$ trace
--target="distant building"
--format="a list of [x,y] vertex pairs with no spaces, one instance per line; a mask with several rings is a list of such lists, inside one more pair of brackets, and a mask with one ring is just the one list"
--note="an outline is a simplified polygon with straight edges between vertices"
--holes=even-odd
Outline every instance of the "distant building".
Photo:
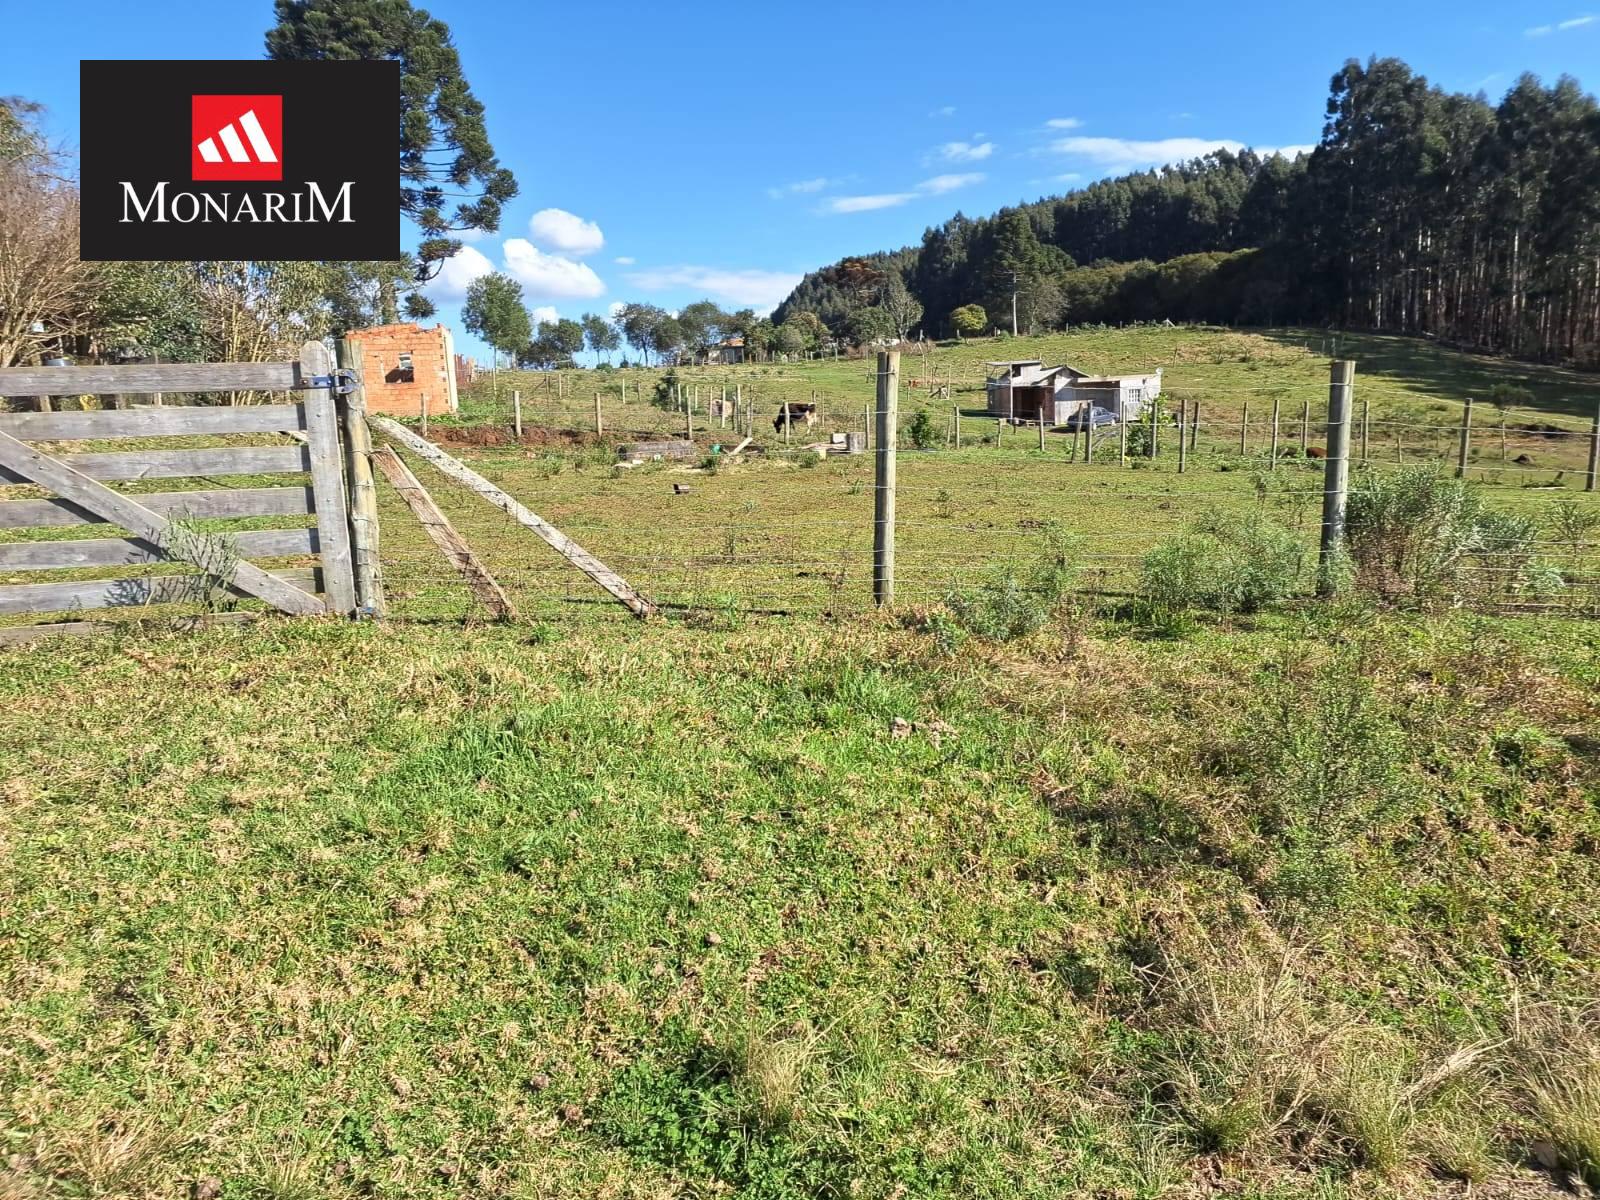
[[441,324],[427,330],[413,323],[400,323],[353,331],[348,336],[356,345],[368,412],[412,416],[420,414],[423,394],[427,395],[428,411],[435,414],[457,411],[458,403],[456,358],[449,329]]
[[731,365],[743,363],[745,359],[745,339],[739,335],[725,339],[717,345],[709,348],[704,355],[704,362],[708,365]]
[[1126,421],[1138,418],[1146,405],[1160,394],[1162,372],[1120,375],[1091,375],[1068,365],[1045,367],[1041,360],[1012,360],[985,363],[990,373],[986,385],[988,411],[997,417],[1032,423],[1043,419],[1049,425],[1063,425],[1086,405],[1105,410]]
[[477,379],[477,364],[471,356],[459,354],[454,354],[454,369],[457,388],[469,386]]

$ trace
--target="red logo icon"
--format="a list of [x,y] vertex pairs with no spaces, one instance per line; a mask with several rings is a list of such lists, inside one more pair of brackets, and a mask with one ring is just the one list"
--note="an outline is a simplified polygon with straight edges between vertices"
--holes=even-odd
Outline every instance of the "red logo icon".
[[192,100],[192,178],[197,181],[279,181],[283,178],[282,95],[193,95]]

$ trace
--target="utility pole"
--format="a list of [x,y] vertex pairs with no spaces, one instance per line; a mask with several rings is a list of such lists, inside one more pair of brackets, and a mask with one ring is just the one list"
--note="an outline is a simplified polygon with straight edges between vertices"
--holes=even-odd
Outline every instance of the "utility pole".
[[1012,302],[1013,332],[1014,337],[1019,336],[1018,307],[1019,275],[1014,270],[1011,274],[1011,280],[1013,288]]

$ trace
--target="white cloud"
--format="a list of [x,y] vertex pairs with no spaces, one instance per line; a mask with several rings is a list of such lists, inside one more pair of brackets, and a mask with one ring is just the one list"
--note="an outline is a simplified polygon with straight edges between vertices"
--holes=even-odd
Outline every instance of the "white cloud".
[[769,311],[785,298],[801,280],[801,274],[757,269],[730,269],[689,265],[638,270],[626,276],[630,283],[646,291],[660,291],[679,288],[701,292],[715,299],[765,312]]
[[996,148],[994,143],[985,141],[972,142],[964,141],[952,141],[942,145],[924,159],[924,164],[929,165],[937,161],[956,163],[981,161],[990,157]]
[[917,193],[907,192],[835,197],[825,202],[823,211],[832,214],[845,214],[876,210],[900,206],[916,198]]
[[630,266],[635,264],[637,260],[631,256],[618,256],[613,260],[615,264],[625,266]]
[[937,195],[982,182],[986,177],[981,171],[956,174],[942,174],[921,182],[917,186],[918,191],[927,194]]
[[817,177],[811,179],[803,180],[768,188],[767,193],[772,199],[781,199],[787,196],[794,195],[814,194],[823,190],[832,182],[826,177]]
[[1526,37],[1535,38],[1548,36],[1557,32],[1563,32],[1595,24],[1600,18],[1594,15],[1584,15],[1555,23],[1528,28],[1524,32]]
[[534,243],[548,251],[580,257],[595,253],[604,246],[604,237],[598,225],[559,208],[547,208],[535,213],[529,220],[530,237]]
[[593,270],[584,263],[541,251],[525,239],[516,238],[507,240],[503,246],[506,270],[523,284],[530,297],[536,299],[578,299],[598,297],[606,291],[605,286]]
[[481,252],[470,246],[464,246],[451,257],[443,261],[439,274],[427,284],[425,290],[434,299],[446,301],[457,301],[463,299],[469,285],[478,278],[494,272],[493,263]]
[[538,306],[529,310],[531,322],[535,328],[545,324],[555,324],[560,318],[560,314],[554,306]]
[[1083,123],[1081,119],[1072,117],[1048,119],[1045,123],[1047,128],[1062,130],[1070,130],[1082,127]]
[[1055,153],[1084,158],[1107,170],[1124,170],[1142,167],[1152,167],[1200,157],[1215,150],[1226,149],[1236,153],[1245,148],[1245,143],[1236,140],[1178,137],[1150,140],[1076,136],[1058,139],[1050,144],[1049,150]]
[[615,319],[627,305],[622,301],[613,301],[608,307],[608,315]]
[[1055,175],[1051,177],[1051,182],[1066,183],[1075,182],[1082,179],[1081,173],[1075,172],[1066,172]]
[[987,177],[981,172],[938,174],[917,184],[914,191],[838,197],[828,199],[819,211],[833,215],[872,211],[901,206],[922,196],[939,195],[981,182]]
[[945,105],[930,112],[929,116],[946,117],[954,116],[957,110],[955,105]]

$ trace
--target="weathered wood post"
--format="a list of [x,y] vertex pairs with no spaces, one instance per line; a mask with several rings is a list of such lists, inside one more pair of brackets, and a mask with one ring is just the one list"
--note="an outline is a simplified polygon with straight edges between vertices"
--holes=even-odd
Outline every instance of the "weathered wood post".
[[1586,491],[1594,492],[1600,484],[1600,454],[1600,402],[1597,402],[1596,410],[1591,429],[1589,454],[1586,477]]
[[1187,460],[1187,433],[1188,401],[1180,400],[1178,406],[1178,462],[1177,469],[1179,474],[1185,473]]
[[1149,445],[1147,451],[1149,459],[1153,460],[1157,457],[1158,449],[1159,409],[1159,396],[1152,399],[1150,407],[1150,430]]
[[1467,474],[1470,449],[1471,426],[1473,401],[1470,396],[1464,399],[1458,451],[1456,473],[1457,478],[1465,479]]
[[1370,410],[1370,401],[1364,398],[1362,406],[1361,451],[1361,460],[1365,465],[1369,460]]
[[602,403],[602,394],[597,391],[594,395],[594,405],[595,431],[598,436],[603,436],[604,430]]
[[1342,360],[1331,362],[1323,509],[1319,561],[1318,594],[1324,596],[1332,595],[1338,583],[1340,561],[1343,551],[1345,517],[1348,486],[1351,396],[1355,366],[1353,361]]
[[1270,456],[1269,469],[1275,470],[1278,456],[1280,410],[1281,398],[1274,396],[1273,403],[1270,436]]
[[1300,434],[1301,450],[1301,457],[1305,460],[1309,446],[1309,398],[1303,400]]
[[1038,449],[1042,454],[1045,449],[1045,424],[1042,414],[1037,423],[1038,427]]
[[875,461],[873,587],[875,605],[881,608],[893,606],[894,596],[895,505],[898,391],[900,355],[898,351],[879,352],[876,384],[877,444]]
[[1192,402],[1192,408],[1190,419],[1189,450],[1191,454],[1195,453],[1197,446],[1197,439],[1200,422],[1200,403],[1197,399]]
[[428,395],[426,391],[422,391],[419,396],[420,424],[421,435],[426,438],[428,434],[429,408]]
[[378,513],[370,429],[367,424],[365,398],[357,346],[350,338],[342,338],[337,344],[337,360],[342,369],[353,371],[353,387],[348,393],[337,398],[339,413],[344,430],[346,479],[350,495],[349,511],[357,611],[376,618],[384,617],[386,609],[381,580]]
[[958,451],[961,447],[962,436],[961,433],[961,412],[959,406],[953,406],[954,426],[954,434],[955,447]]
[[1084,453],[1084,465],[1091,465],[1092,461],[1093,411],[1093,406],[1091,402],[1087,407],[1081,410],[1085,418]]
[[1127,441],[1127,415],[1119,395],[1118,408],[1119,466],[1126,468],[1128,464]]
[[1241,456],[1248,454],[1248,421],[1249,411],[1248,398],[1242,402],[1240,441],[1240,452]]
[[515,441],[521,442],[523,436],[522,421],[522,410],[520,394],[520,389],[513,389],[513,429]]
[[685,411],[686,423],[686,437],[688,441],[692,443],[694,439],[693,412],[692,408],[686,407]]

